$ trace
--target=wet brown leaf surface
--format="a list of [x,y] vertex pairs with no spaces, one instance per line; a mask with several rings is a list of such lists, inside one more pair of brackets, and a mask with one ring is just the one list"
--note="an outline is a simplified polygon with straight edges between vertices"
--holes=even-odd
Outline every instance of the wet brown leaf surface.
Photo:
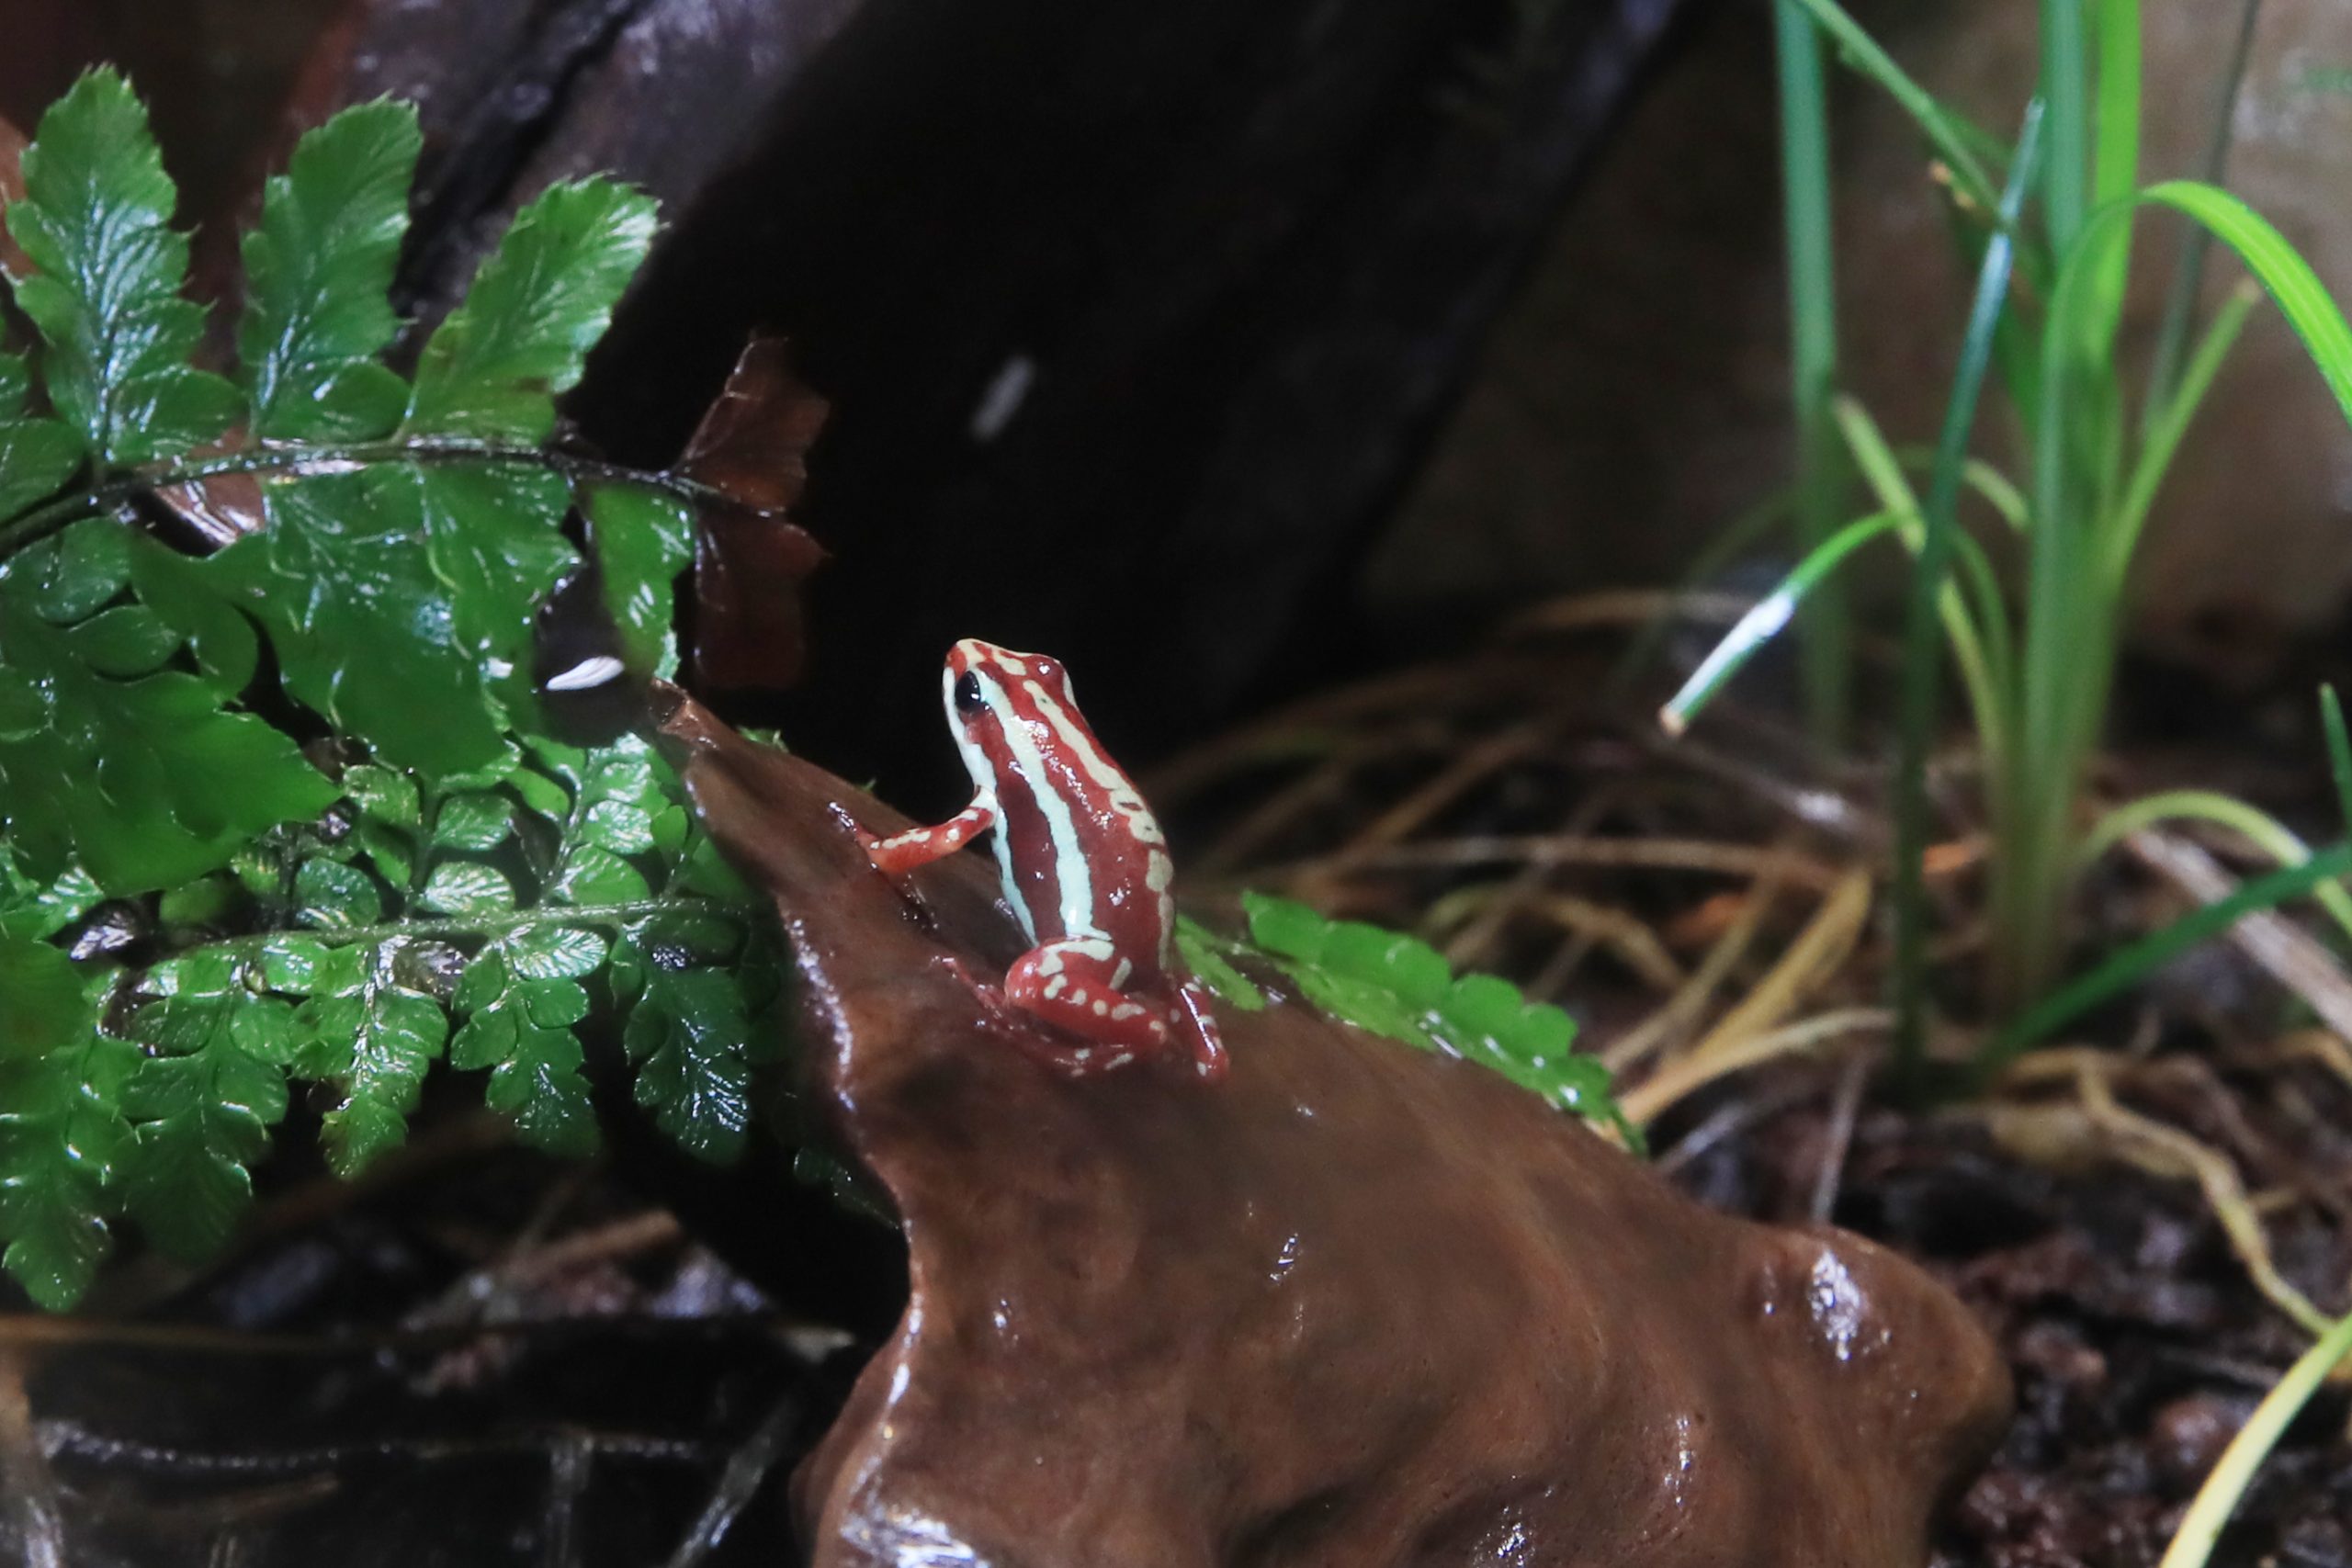
[[805,659],[805,636],[797,585],[820,563],[824,553],[812,536],[786,517],[807,481],[806,457],[828,418],[829,405],[793,373],[784,340],[762,336],[748,343],[673,469],[680,477],[707,486],[726,498],[698,508],[695,545],[693,663],[698,683],[723,689],[775,691],[796,682]]
[[2007,1405],[2007,1375],[1962,1306],[1911,1264],[1844,1232],[1768,1229],[1704,1211],[1575,1122],[1474,1066],[1405,1050],[1291,1005],[1224,1014],[1235,1070],[1219,1090],[1150,1068],[1076,1085],[1046,1075],[989,1033],[966,975],[994,978],[1020,944],[982,861],[962,855],[917,874],[911,899],[870,869],[839,814],[889,832],[899,818],[815,766],[745,741],[673,693],[662,734],[714,835],[777,901],[803,981],[817,1096],[848,1151],[886,1186],[906,1222],[913,1300],[797,1485],[818,1564],[981,1562],[1002,1565],[1288,1563],[1890,1564],[1923,1558],[1930,1507],[1994,1440]]

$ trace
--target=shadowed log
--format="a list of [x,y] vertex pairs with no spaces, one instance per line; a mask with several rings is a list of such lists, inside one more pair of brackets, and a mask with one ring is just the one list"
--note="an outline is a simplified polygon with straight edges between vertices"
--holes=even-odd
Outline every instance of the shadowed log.
[[1046,1074],[991,1033],[967,976],[998,976],[1022,942],[979,856],[955,856],[914,874],[911,897],[869,866],[842,814],[887,834],[904,818],[810,763],[745,741],[667,687],[660,735],[716,840],[775,900],[797,956],[816,1095],[847,1151],[888,1190],[906,1224],[913,1292],[907,1313],[797,1484],[818,1564],[988,1563],[1001,1568],[1241,1564],[1607,1564],[1871,1568],[1923,1561],[1930,1506],[1985,1451],[2007,1408],[2007,1379],[1989,1340],[1957,1301],[1900,1258],[1837,1230],[1775,1230],[1705,1212],[1575,1121],[1482,1068],[1374,1038],[1293,1001],[1223,1016],[1233,1075],[1216,1089],[1152,1066],[1077,1084]]
[[919,773],[926,760],[891,717],[929,693],[937,650],[965,633],[1066,651],[1107,710],[1157,714],[1151,738],[1169,745],[1252,696],[1274,666],[1295,681],[1350,655],[1342,574],[1411,471],[1521,265],[1679,0],[500,0],[466,8],[360,0],[310,73],[303,113],[386,90],[424,96],[428,155],[402,298],[429,324],[514,208],[548,181],[606,166],[662,198],[666,233],[569,407],[589,437],[621,457],[663,462],[749,333],[786,333],[807,378],[840,412],[816,465],[808,520],[838,553],[813,639],[831,669],[857,671],[794,698],[793,733],[865,768]]

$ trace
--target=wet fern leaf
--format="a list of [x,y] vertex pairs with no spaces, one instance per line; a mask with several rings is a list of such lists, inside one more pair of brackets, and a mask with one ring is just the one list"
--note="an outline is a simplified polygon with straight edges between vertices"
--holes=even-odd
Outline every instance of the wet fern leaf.
[[410,105],[383,101],[348,108],[300,140],[285,172],[266,183],[259,227],[246,235],[242,247],[249,296],[237,339],[255,435],[266,440],[368,438],[389,434],[405,412],[408,389],[398,375],[377,361],[400,324],[386,298],[407,223],[407,200],[420,144],[416,114]]
[[78,1297],[110,1248],[106,1192],[130,1133],[119,1111],[121,1086],[138,1060],[135,1047],[97,1034],[91,987],[62,951],[37,941],[0,934],[0,1261],[44,1307],[61,1308]]
[[55,492],[81,465],[84,446],[75,433],[60,420],[30,416],[27,412],[29,372],[22,355],[0,354],[0,519],[7,518]]
[[434,774],[481,767],[496,756],[511,720],[497,671],[526,667],[530,607],[577,558],[559,530],[567,504],[564,486],[553,475],[534,470],[385,464],[351,473],[291,479],[266,487],[269,525],[199,564],[205,578],[267,629],[288,694],[326,716],[342,732],[366,737],[387,761]]
[[560,184],[526,208],[423,351],[413,384],[380,361],[401,324],[387,301],[420,144],[414,111],[389,102],[350,107],[301,139],[242,246],[248,277],[233,379],[194,367],[203,312],[182,296],[189,251],[143,109],[118,73],[89,73],[45,117],[0,220],[16,242],[9,296],[34,331],[28,352],[0,356],[0,1264],[43,1306],[66,1307],[85,1289],[128,1217],[165,1254],[200,1259],[232,1235],[297,1078],[332,1088],[321,1136],[332,1168],[353,1175],[398,1145],[436,1060],[481,1076],[484,1100],[537,1147],[579,1156],[598,1145],[582,1041],[599,1030],[627,1047],[650,1116],[703,1158],[731,1158],[749,1133],[754,1069],[777,1049],[767,917],[686,814],[673,776],[639,742],[582,752],[536,741],[530,631],[542,597],[581,562],[565,524],[577,505],[632,668],[669,668],[673,584],[694,553],[695,486],[671,475],[572,479],[543,440],[655,231],[651,200],[602,178]]
[[286,1073],[292,1033],[292,1009],[281,999],[257,995],[246,986],[241,964],[226,954],[203,953],[157,966],[141,988],[155,993],[132,1014],[128,1032],[145,1054],[123,1089],[123,1111],[135,1129],[123,1172],[128,1209],[160,1249],[188,1261],[201,1261],[219,1248],[252,1200],[250,1168],[267,1150],[270,1127],[283,1118],[288,1105]]
[[555,185],[524,209],[477,274],[462,304],[434,332],[420,360],[407,427],[417,434],[463,435],[537,445],[550,434],[554,422],[553,397],[577,382],[588,351],[604,333],[614,305],[643,257],[656,229],[652,198],[607,180],[585,180]]
[[0,562],[0,821],[23,866],[38,878],[55,877],[77,861],[108,894],[130,894],[173,886],[224,863],[237,844],[282,822],[312,818],[334,802],[337,791],[300,757],[291,739],[256,717],[229,711],[215,682],[173,664],[187,639],[151,609],[130,597],[138,556],[161,549],[105,520],[89,520]]
[[21,162],[25,196],[6,208],[6,227],[35,270],[10,278],[17,305],[33,323],[44,344],[43,374],[51,402],[97,462],[117,466],[179,454],[218,436],[239,418],[243,400],[231,382],[187,363],[202,331],[202,308],[180,296],[187,266],[188,240],[168,226],[177,196],[149,130],[145,110],[119,73],[101,68],[86,74],[45,114]]
[[[1417,939],[1357,921],[1334,921],[1299,902],[1251,893],[1243,895],[1245,916],[1260,955],[1289,976],[1311,1002],[1349,1023],[1408,1044],[1475,1061],[1587,1121],[1612,1128],[1637,1152],[1642,1139],[1613,1100],[1607,1068],[1595,1057],[1574,1052],[1575,1021],[1555,1004],[1530,1001],[1509,981],[1487,975],[1455,976],[1441,953]],[[1249,983],[1226,963],[1224,975],[1196,969],[1223,999],[1235,978]]]

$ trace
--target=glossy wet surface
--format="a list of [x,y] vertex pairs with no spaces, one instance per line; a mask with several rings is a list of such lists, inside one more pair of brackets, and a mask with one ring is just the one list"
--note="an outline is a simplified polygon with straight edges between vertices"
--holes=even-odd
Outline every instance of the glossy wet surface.
[[1329,1563],[1886,1564],[1923,1557],[1931,1502],[1996,1435],[2007,1383],[1990,1344],[1956,1300],[1894,1255],[1843,1233],[1768,1230],[1704,1211],[1575,1122],[1482,1069],[1369,1038],[1295,1005],[1227,1017],[1232,1078],[1205,1090],[1171,1067],[1074,1085],[1047,1076],[988,1033],[971,989],[946,959],[987,975],[1018,945],[978,859],[945,861],[913,877],[914,900],[869,868],[835,807],[890,832],[900,819],[809,764],[743,743],[689,704],[668,723],[689,787],[713,832],[776,897],[800,961],[821,1093],[851,1148],[887,1185],[908,1224],[915,1298],[797,1487],[818,1563]]

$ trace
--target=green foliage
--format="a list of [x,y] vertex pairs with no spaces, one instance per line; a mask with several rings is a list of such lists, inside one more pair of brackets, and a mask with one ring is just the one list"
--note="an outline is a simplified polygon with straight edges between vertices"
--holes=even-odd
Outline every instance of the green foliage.
[[534,442],[545,439],[554,424],[553,396],[577,382],[588,350],[603,333],[613,306],[637,267],[655,231],[654,205],[649,197],[606,181],[590,180],[553,186],[519,215],[498,248],[483,263],[464,302],[435,331],[420,362],[408,425],[413,432]]
[[109,520],[88,520],[0,561],[0,820],[19,861],[36,878],[53,879],[77,860],[109,894],[138,893],[184,881],[222,863],[236,843],[279,822],[314,816],[335,798],[332,786],[302,760],[291,739],[256,717],[229,711],[220,684],[175,664],[187,639],[152,607],[129,596],[141,561],[162,548]]
[[[634,1094],[688,1150],[718,1160],[740,1151],[751,1121],[752,1068],[779,1043],[770,1010],[780,983],[761,911],[694,823],[666,767],[635,740],[585,753],[539,739],[527,676],[537,605],[581,559],[563,525],[575,505],[590,516],[601,578],[631,658],[648,669],[668,659],[673,580],[691,556],[696,488],[658,474],[623,478],[538,446],[654,232],[650,200],[604,179],[556,186],[525,209],[425,348],[413,386],[379,360],[400,326],[387,300],[420,141],[413,109],[387,102],[350,108],[302,139],[243,243],[248,287],[233,378],[194,367],[203,311],[183,295],[188,242],[168,227],[175,196],[129,85],[99,70],[50,110],[24,160],[26,195],[0,214],[32,265],[7,281],[39,338],[31,357],[0,354],[0,1235],[6,1269],[44,1306],[71,1304],[130,1218],[165,1254],[201,1260],[231,1235],[298,1081],[314,1084],[328,1162],[350,1176],[397,1146],[435,1062],[481,1076],[484,1099],[536,1146],[578,1156],[599,1142],[586,1066],[598,1041],[635,1066]],[[237,472],[259,482],[263,515],[210,554],[153,522],[171,490]],[[104,899],[128,900],[140,942],[67,949]]]
[[407,195],[421,142],[414,109],[405,104],[379,102],[349,109],[302,140],[284,174],[267,182],[259,227],[245,236],[243,250],[249,297],[238,340],[256,435],[266,440],[372,438],[389,433],[405,412],[406,389],[376,357],[391,342],[399,323],[386,298],[407,223]]
[[187,238],[168,227],[176,195],[147,129],[145,113],[122,76],[103,68],[86,74],[45,114],[21,161],[26,197],[7,208],[7,228],[36,270],[10,277],[16,303],[35,326],[47,348],[42,366],[48,392],[59,413],[100,463],[132,463],[182,452],[221,434],[242,412],[242,400],[229,381],[187,364],[202,330],[202,308],[180,296],[189,254]]
[[0,518],[12,513],[57,490],[82,463],[82,441],[59,420],[29,416],[25,412],[30,375],[22,355],[0,353]]
[[[2141,185],[2142,48],[2140,0],[2043,0],[2039,93],[2024,124],[2041,127],[2048,155],[2036,162],[2026,132],[2013,149],[1985,136],[1924,91],[1832,0],[1793,0],[1854,66],[1904,107],[1950,174],[1962,257],[1981,280],[1926,502],[1914,493],[1868,415],[1848,400],[1838,414],[1849,449],[1893,529],[1856,525],[1814,547],[1764,618],[1747,623],[1667,710],[1671,723],[1688,720],[1802,596],[1864,538],[1890,532],[1919,558],[1915,625],[1938,626],[1957,667],[1977,732],[1991,834],[1988,993],[2010,1022],[2005,1043],[2059,1004],[2051,987],[2067,953],[2083,784],[2103,728],[2133,554],[2182,435],[2245,322],[2250,298],[2243,289],[2214,313],[2176,381],[2177,352],[2188,332],[2198,245],[2191,244],[2146,389],[2143,419],[2130,420],[2118,331],[2131,283],[2133,231],[2143,210],[2168,209],[2229,246],[2289,321],[2349,420],[2352,416],[2352,327],[2304,261],[2274,228],[2219,185],[2244,37],[2216,121],[2206,180]],[[1975,545],[1951,525],[1968,474],[1975,378],[1994,364],[2028,439],[2032,482],[2021,529],[2028,553],[2021,581],[2005,587]],[[1921,779],[1937,646],[1917,637],[1906,649],[1904,886],[1915,891],[1926,830]],[[1905,1042],[1919,1039],[1925,945],[1917,897],[1904,897],[1900,976]],[[2316,884],[2285,873],[2262,884],[2274,897]],[[1961,570],[1956,584],[1942,583],[1940,553],[1948,545]],[[2086,987],[2139,971],[2103,966]],[[2007,287],[2011,263],[2027,288]],[[2151,953],[2174,939],[2157,932]]]
[[267,487],[268,525],[200,564],[207,579],[266,628],[288,691],[347,733],[366,736],[390,761],[443,773],[476,768],[493,756],[511,720],[497,693],[495,670],[526,664],[530,608],[576,558],[556,526],[566,505],[566,488],[555,474],[527,469],[389,464]]
[[[312,828],[269,837],[239,859],[234,891],[255,933],[188,943],[166,963],[93,976],[48,942],[0,934],[0,1225],[12,1271],[49,1305],[70,1302],[107,1250],[108,1224],[127,1213],[166,1252],[200,1260],[223,1241],[251,1200],[250,1171],[288,1108],[289,1077],[333,1086],[320,1136],[333,1168],[353,1176],[401,1141],[429,1066],[446,1055],[458,1070],[487,1073],[483,1096],[531,1144],[560,1155],[587,1155],[598,1145],[579,1028],[608,1020],[639,1066],[636,1096],[686,1149],[716,1161],[739,1154],[751,1123],[751,1073],[782,1041],[771,1011],[779,979],[766,931],[684,806],[673,774],[634,739],[600,751],[509,747],[459,789],[371,761],[345,771],[340,835]],[[6,914],[32,907],[40,896],[21,881]],[[91,986],[118,998],[96,1027]]]
[[1180,920],[1178,938],[1182,953],[1196,976],[1225,1004],[1250,1011],[1265,1007],[1265,997],[1233,961],[1238,957],[1266,964],[1290,977],[1306,998],[1342,1021],[1409,1045],[1476,1062],[1587,1121],[1614,1128],[1636,1152],[1643,1143],[1611,1095],[1610,1073],[1597,1058],[1574,1052],[1575,1022],[1556,1005],[1529,1001],[1508,981],[1487,975],[1455,976],[1442,956],[1419,940],[1359,921],[1332,921],[1304,903],[1248,892],[1242,898],[1253,947],[1226,942],[1192,920]]

